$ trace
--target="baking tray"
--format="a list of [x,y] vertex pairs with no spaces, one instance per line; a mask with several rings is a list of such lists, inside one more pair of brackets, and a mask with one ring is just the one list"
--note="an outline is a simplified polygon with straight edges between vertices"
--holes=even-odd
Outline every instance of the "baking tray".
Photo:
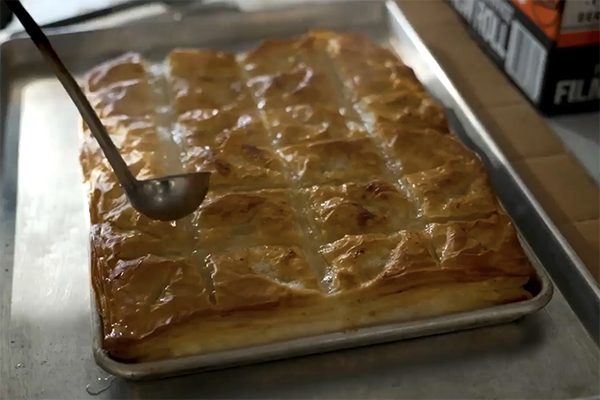
[[[319,335],[263,345],[151,362],[135,363],[125,363],[115,360],[102,348],[103,328],[92,293],[93,351],[98,365],[113,375],[132,380],[160,378],[186,373],[197,372],[298,356],[436,334],[514,321],[543,307],[551,300],[553,288],[551,281],[531,251],[528,250],[536,274],[529,285],[534,298],[525,301],[468,312],[393,324],[385,324],[343,332]],[[299,34],[311,28],[322,27],[319,21],[299,14],[294,21],[278,20],[280,13],[276,10],[269,13],[245,13],[229,16],[227,25],[220,21],[211,29],[215,39],[204,38],[197,46],[242,50],[255,46],[257,40]],[[335,26],[336,30],[366,33],[373,38],[394,48],[399,41],[398,34],[402,16],[395,2],[356,2],[349,7],[346,3],[330,5],[310,11],[323,15],[340,14],[344,16],[336,21],[345,23],[341,26]],[[178,36],[174,36],[167,43],[147,41],[143,50],[136,46],[131,47],[115,41],[111,52],[121,52],[125,49],[144,52],[150,58],[163,57],[165,49],[181,46]],[[130,27],[97,32],[106,35],[130,33],[135,35],[136,27]],[[363,13],[372,14],[374,9],[380,18],[363,25],[360,17]],[[452,118],[454,132],[463,132],[460,121]],[[199,30],[192,36],[197,37],[203,36],[203,32]],[[105,53],[98,51],[94,56],[102,58]],[[235,27],[235,35],[225,34]],[[206,23],[212,22],[207,20],[201,25],[208,30]],[[265,18],[272,19],[266,23]]]
[[[158,361],[138,363],[123,363],[114,359],[102,348],[103,336],[103,325],[92,294],[92,313],[93,317],[94,355],[98,365],[111,374],[128,379],[142,379],[161,378],[179,374],[210,370],[316,353],[429,335],[513,321],[538,310],[546,305],[551,299],[553,287],[547,274],[531,256],[535,274],[530,285],[533,298],[525,301],[474,311],[393,324],[384,324],[342,332],[317,335],[261,345]],[[398,39],[391,25],[398,22],[394,14],[398,9],[396,4],[390,3],[386,6],[386,24],[381,24],[381,31],[369,31],[370,34],[380,41],[392,46]],[[251,13],[237,14],[239,21],[231,22],[235,24],[241,21],[253,21]],[[258,26],[250,28],[263,39],[273,37],[267,32],[257,32]],[[222,44],[218,42],[206,42],[202,45],[212,48],[221,48]],[[453,117],[454,132],[462,131],[460,121]],[[285,35],[304,33],[295,29],[286,31]],[[222,34],[223,28],[215,30],[217,34]],[[240,42],[239,38],[234,38],[233,43]],[[343,28],[353,30],[353,25]],[[248,35],[240,32],[240,38]],[[340,7],[350,5],[341,3]],[[269,29],[273,29],[273,25],[269,24]]]
[[256,363],[375,344],[404,339],[414,338],[491,325],[511,322],[536,311],[547,305],[553,295],[553,286],[549,277],[542,268],[529,248],[521,241],[534,267],[535,275],[527,287],[535,296],[529,300],[479,310],[392,324],[385,324],[342,332],[325,334],[268,344],[172,359],[140,363],[123,363],[115,360],[102,348],[103,332],[101,317],[97,311],[93,293],[91,294],[92,306],[93,350],[95,359],[99,366],[112,375],[132,380],[153,379]]
[[[53,35],[51,39],[71,70],[79,73],[126,50],[140,51],[152,59],[160,59],[175,46],[215,47],[241,52],[267,37],[286,37],[316,28],[358,32],[390,45],[410,64],[433,95],[455,111],[465,130],[455,129],[464,142],[476,148],[485,161],[501,201],[517,225],[536,266],[540,291],[534,301],[436,319],[434,324],[388,326],[323,336],[316,344],[313,338],[205,356],[195,369],[237,365],[257,361],[257,350],[262,350],[260,361],[448,331],[449,318],[458,330],[489,323],[492,310],[495,323],[511,321],[544,305],[549,299],[552,285],[537,261],[553,276],[559,289],[545,309],[511,324],[371,347],[246,367],[240,376],[237,368],[173,380],[129,384],[118,380],[100,397],[178,397],[272,397],[276,398],[333,397],[448,397],[583,397],[597,394],[598,354],[594,328],[597,324],[598,294],[578,260],[544,214],[437,63],[394,3],[362,1],[304,6],[248,14],[214,15],[209,19],[199,17],[175,23]],[[85,204],[78,161],[77,114],[29,41],[17,38],[0,46],[0,121],[2,129],[2,186],[0,298],[0,349],[9,354],[9,361],[0,372],[8,385],[0,385],[0,398],[73,398],[80,397],[85,383],[102,375],[91,362],[89,315],[89,239]],[[107,369],[127,378],[163,377],[182,370],[181,359],[139,366],[114,363],[97,350],[94,357]],[[306,387],[319,382],[319,394],[307,392]]]

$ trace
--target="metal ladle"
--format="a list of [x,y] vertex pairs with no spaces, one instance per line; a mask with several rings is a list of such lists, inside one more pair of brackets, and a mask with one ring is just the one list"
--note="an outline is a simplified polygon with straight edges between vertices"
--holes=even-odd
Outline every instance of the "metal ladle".
[[180,219],[194,212],[203,201],[208,191],[210,178],[210,172],[200,172],[176,175],[147,180],[137,180],[131,172],[110,137],[105,128],[76,81],[66,68],[52,47],[48,39],[19,1],[15,0],[3,0],[10,8],[41,53],[53,69],[55,74],[75,104],[83,119],[98,142],[133,207],[142,214],[152,219],[164,221],[171,221]]

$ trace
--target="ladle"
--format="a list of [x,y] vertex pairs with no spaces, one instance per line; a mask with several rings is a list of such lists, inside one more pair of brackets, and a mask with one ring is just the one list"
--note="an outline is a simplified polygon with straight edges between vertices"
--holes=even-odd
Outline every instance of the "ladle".
[[208,191],[210,178],[210,173],[203,172],[175,175],[155,179],[143,180],[137,180],[131,172],[114,144],[105,128],[76,81],[64,65],[52,47],[48,39],[37,24],[18,0],[3,0],[10,8],[41,53],[53,69],[55,74],[75,104],[83,119],[98,142],[133,207],[142,214],[152,219],[164,221],[171,221],[180,219],[194,212],[203,201]]

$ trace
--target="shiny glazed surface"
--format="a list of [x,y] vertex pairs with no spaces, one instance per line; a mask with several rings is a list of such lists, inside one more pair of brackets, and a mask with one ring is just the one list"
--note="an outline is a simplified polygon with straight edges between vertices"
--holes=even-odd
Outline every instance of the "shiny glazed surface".
[[532,272],[509,218],[500,210],[482,163],[450,134],[442,111],[427,95],[411,70],[389,51],[360,36],[317,31],[295,39],[264,42],[248,54],[236,55],[212,50],[181,49],[172,51],[162,66],[152,66],[137,54],[126,54],[95,68],[87,77],[85,90],[139,180],[182,171],[212,171],[210,197],[192,217],[175,223],[154,222],[133,211],[85,126],[81,161],[90,190],[93,284],[104,326],[105,348],[116,358],[131,361],[149,360],[225,349],[383,322],[390,318],[415,318],[468,310],[530,298],[524,286]]

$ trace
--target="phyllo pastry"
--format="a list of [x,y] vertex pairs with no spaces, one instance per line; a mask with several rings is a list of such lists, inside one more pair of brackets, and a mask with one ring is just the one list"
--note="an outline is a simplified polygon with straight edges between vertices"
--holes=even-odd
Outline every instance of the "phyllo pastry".
[[91,70],[83,88],[134,175],[141,179],[188,171],[211,171],[211,187],[205,202],[190,216],[174,222],[156,222],[137,213],[130,205],[91,134],[83,124],[81,163],[90,196],[92,285],[103,328],[104,348],[113,358],[130,363],[208,353],[393,322],[413,320],[525,300],[532,296],[524,287],[534,272],[521,246],[512,221],[500,208],[483,163],[452,135],[441,107],[429,96],[414,74],[393,52],[360,35],[316,31],[296,38],[266,41],[244,55],[209,49],[174,49],[161,64],[153,64],[139,54],[128,53]]

